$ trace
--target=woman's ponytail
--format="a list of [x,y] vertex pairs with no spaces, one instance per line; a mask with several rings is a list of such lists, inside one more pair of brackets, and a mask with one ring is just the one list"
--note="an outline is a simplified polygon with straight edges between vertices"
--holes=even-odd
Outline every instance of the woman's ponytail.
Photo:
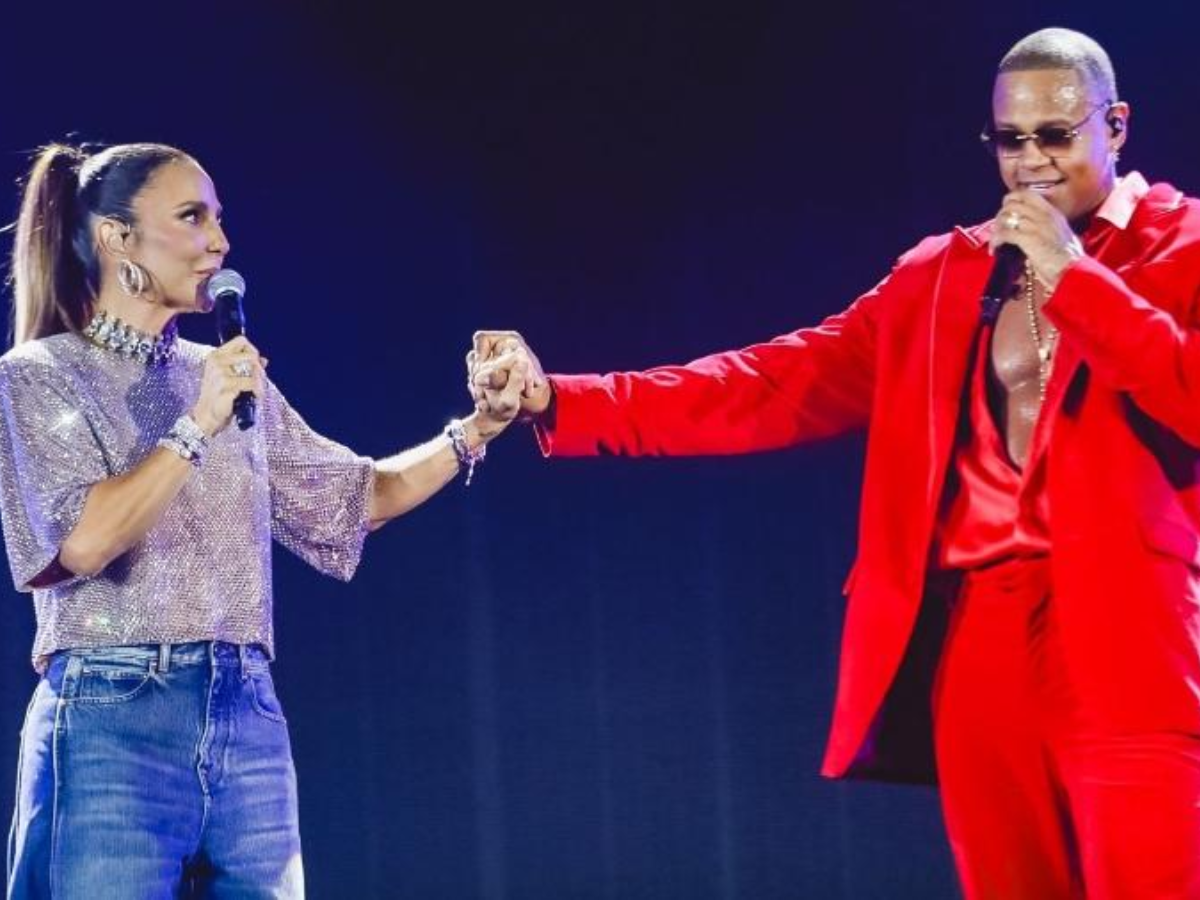
[[13,248],[10,275],[13,287],[13,343],[18,344],[64,331],[81,329],[87,321],[92,299],[85,272],[72,246],[77,223],[76,198],[79,182],[79,169],[86,157],[81,150],[62,144],[50,144],[38,153],[26,179]]

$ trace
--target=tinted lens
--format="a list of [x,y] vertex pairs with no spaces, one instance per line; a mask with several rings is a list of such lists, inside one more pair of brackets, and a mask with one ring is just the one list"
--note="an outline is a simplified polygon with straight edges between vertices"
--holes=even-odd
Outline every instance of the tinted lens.
[[1070,150],[1074,135],[1072,130],[1061,127],[1045,127],[1039,129],[1035,132],[1039,146],[1045,152]]
[[1023,141],[1023,137],[1021,133],[1013,129],[995,129],[990,132],[990,142],[996,152],[1008,155],[1016,154],[1020,152]]
[[1059,126],[1047,126],[1038,129],[1031,134],[1026,134],[1013,129],[990,129],[984,132],[985,143],[992,152],[1004,156],[1019,156],[1026,141],[1033,140],[1041,151],[1049,155],[1061,155],[1070,151],[1076,134],[1072,129]]

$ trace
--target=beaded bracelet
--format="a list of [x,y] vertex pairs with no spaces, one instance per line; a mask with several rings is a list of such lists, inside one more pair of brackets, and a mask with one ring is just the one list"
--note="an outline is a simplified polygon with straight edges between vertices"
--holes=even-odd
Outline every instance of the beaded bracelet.
[[482,462],[486,456],[486,445],[481,444],[475,449],[470,448],[463,421],[459,419],[452,419],[445,427],[443,434],[449,439],[458,462],[459,466],[466,469],[466,475],[465,486],[470,486],[476,464]]

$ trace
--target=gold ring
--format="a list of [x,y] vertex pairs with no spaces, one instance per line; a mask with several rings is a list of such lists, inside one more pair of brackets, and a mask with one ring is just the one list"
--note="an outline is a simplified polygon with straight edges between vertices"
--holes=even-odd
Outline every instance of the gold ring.
[[1014,212],[1009,212],[1005,217],[1003,221],[1003,225],[1010,230],[1016,231],[1020,229],[1020,224],[1021,220],[1019,215]]

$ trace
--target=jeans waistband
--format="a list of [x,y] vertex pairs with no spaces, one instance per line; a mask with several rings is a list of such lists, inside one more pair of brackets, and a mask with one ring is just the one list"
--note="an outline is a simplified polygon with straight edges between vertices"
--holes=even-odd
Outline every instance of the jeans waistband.
[[269,658],[264,648],[258,644],[243,645],[218,640],[180,643],[141,644],[69,649],[56,652],[51,658],[50,667],[60,660],[80,659],[83,664],[109,662],[131,665],[145,664],[148,669],[164,673],[175,667],[210,664],[218,666],[246,668],[255,665],[262,667],[269,664]]

